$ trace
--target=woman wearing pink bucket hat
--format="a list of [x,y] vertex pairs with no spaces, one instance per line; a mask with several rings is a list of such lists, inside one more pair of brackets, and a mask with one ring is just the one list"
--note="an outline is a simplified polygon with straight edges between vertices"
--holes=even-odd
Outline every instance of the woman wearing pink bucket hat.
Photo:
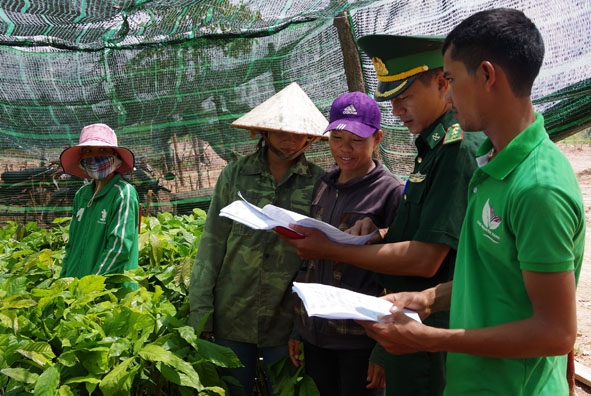
[[132,171],[134,166],[134,154],[129,150],[118,146],[116,133],[107,125],[98,123],[86,126],[82,129],[79,144],[63,151],[60,157],[61,164],[65,172],[72,175],[93,180],[77,191],[73,204],[73,216],[70,225],[70,232],[62,267],[60,277],[81,277],[92,274],[102,275],[112,273],[121,273],[138,267],[138,238],[139,204],[137,192],[121,175]]
[[81,159],[89,156],[84,153],[90,151],[84,149],[94,147],[99,148],[104,152],[115,152],[120,161],[120,165],[115,169],[119,173],[124,174],[129,173],[133,170],[134,164],[134,154],[129,150],[122,147],[118,147],[116,134],[110,127],[104,124],[94,124],[86,126],[82,129],[79,141],[79,145],[68,148],[63,151],[60,157],[61,164],[65,172],[72,175],[83,178],[93,178],[81,163]]

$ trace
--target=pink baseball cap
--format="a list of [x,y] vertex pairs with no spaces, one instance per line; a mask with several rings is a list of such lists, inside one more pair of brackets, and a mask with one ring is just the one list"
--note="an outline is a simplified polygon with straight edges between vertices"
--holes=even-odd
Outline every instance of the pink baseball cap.
[[122,162],[121,166],[115,171],[122,174],[133,172],[134,164],[134,155],[129,149],[118,146],[116,133],[110,127],[105,124],[98,123],[85,126],[80,133],[79,145],[68,148],[63,151],[60,156],[60,160],[62,167],[66,173],[83,178],[90,178],[88,174],[80,167],[81,154],[81,147],[109,147],[114,149]]

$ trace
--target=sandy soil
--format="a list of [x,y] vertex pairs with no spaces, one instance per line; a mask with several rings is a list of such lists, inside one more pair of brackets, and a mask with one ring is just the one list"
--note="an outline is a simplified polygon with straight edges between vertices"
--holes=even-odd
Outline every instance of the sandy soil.
[[[577,290],[577,299],[578,329],[577,340],[575,346],[575,357],[576,361],[591,369],[591,145],[558,145],[569,159],[578,178],[582,191],[585,204],[587,220],[586,241],[586,246],[584,260]],[[580,396],[587,395],[591,395],[591,388],[587,387],[580,383],[577,384],[576,394]]]

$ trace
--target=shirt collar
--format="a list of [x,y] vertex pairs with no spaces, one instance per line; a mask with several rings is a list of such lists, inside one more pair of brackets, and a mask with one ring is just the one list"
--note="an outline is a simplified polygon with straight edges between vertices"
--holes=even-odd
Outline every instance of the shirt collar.
[[[270,172],[266,158],[268,147],[264,146],[255,152],[255,161],[249,161],[245,162],[243,167],[241,171],[242,174],[259,174],[265,172]],[[291,166],[289,172],[300,175],[304,175],[308,174],[309,170],[305,156],[303,152],[301,155],[296,158],[295,163]]]
[[446,133],[445,125],[450,125],[456,122],[451,111],[447,111],[420,134],[415,143],[419,152],[429,149],[432,150],[443,141]]
[[536,119],[533,123],[520,133],[503,149],[495,156],[494,161],[488,162],[485,159],[493,147],[492,142],[487,138],[481,145],[477,151],[476,155],[482,170],[494,178],[500,180],[505,179],[543,140],[550,139],[544,127],[544,120],[542,115],[536,112]]

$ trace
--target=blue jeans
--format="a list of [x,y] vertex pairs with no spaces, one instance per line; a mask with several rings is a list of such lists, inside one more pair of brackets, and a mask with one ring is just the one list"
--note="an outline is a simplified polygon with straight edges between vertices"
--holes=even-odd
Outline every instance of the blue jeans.
[[225,368],[221,369],[222,375],[229,375],[235,377],[240,383],[243,389],[229,384],[231,396],[252,395],[253,391],[256,373],[256,367],[260,356],[263,361],[265,369],[265,379],[267,384],[269,395],[275,395],[272,391],[272,385],[268,379],[268,366],[273,363],[289,355],[288,352],[287,342],[285,345],[272,347],[259,347],[255,344],[234,341],[222,339],[216,339],[217,344],[230,348],[237,356],[244,366],[240,368]]

